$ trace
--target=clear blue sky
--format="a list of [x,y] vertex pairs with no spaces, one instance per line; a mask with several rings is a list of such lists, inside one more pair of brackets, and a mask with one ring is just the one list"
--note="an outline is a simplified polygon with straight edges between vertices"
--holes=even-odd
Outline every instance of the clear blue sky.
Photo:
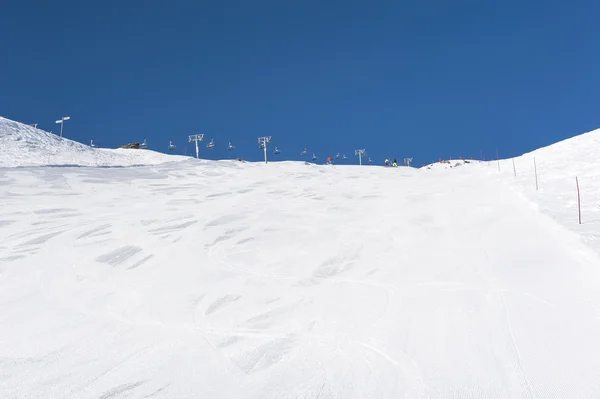
[[381,163],[386,156],[402,159],[411,155],[418,166],[441,157],[478,156],[481,149],[490,158],[499,147],[501,157],[515,155],[600,127],[600,1],[510,0],[498,1],[464,0],[328,1],[235,0],[203,1],[57,1],[3,0],[0,12],[0,115],[57,132],[56,119],[68,114],[64,136],[88,144],[91,137],[101,146],[113,147],[147,137],[151,148],[165,152],[170,138],[183,153],[189,134],[201,132],[218,144],[211,153],[203,145],[200,156],[215,159],[233,156],[225,150],[229,138],[238,147],[237,155],[254,161],[262,158],[255,139],[261,135],[272,135],[284,159],[297,159],[304,146],[324,160],[326,156],[344,151],[355,163],[354,148],[366,147],[374,161]]

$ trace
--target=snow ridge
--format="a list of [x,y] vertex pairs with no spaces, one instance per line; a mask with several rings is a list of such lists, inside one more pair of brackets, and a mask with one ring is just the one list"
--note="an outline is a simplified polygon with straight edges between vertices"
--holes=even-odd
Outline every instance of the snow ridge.
[[164,154],[149,150],[103,149],[93,148],[88,146],[25,124],[0,117],[0,167],[60,166],[100,166],[104,167],[117,166],[152,165],[172,161],[178,161],[190,159],[189,157],[170,155]]

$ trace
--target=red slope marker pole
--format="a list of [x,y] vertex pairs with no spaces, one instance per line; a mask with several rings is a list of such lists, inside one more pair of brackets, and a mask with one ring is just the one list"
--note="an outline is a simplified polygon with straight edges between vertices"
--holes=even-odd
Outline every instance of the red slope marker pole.
[[577,175],[576,177],[577,196],[578,200],[578,212],[579,222],[580,226],[582,224],[581,219],[581,208],[580,193],[578,181]]

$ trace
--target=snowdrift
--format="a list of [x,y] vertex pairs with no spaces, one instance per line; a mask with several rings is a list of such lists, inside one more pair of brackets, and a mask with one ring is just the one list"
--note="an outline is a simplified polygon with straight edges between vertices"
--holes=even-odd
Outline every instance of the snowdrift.
[[16,167],[54,165],[93,166],[125,166],[158,164],[171,161],[190,159],[186,157],[162,154],[151,150],[101,149],[91,147],[24,124],[0,117],[0,167]]

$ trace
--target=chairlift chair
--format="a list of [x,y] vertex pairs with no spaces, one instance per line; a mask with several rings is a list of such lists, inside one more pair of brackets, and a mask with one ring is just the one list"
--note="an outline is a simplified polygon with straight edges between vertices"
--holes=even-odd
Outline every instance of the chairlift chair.
[[93,139],[91,139],[90,142],[90,147],[96,147],[96,146],[93,141]]
[[315,161],[319,158],[313,153],[312,160]]
[[211,140],[207,145],[208,150],[209,149],[213,149],[215,145],[214,143],[214,139],[212,137]]
[[176,150],[176,146],[173,144],[171,140],[170,140],[168,149],[169,151],[173,151]]
[[147,149],[147,144],[146,139],[145,137],[143,142],[140,146],[141,149]]
[[231,151],[231,150],[235,150],[235,146],[232,145],[230,141],[228,145],[228,150]]
[[340,159],[340,155],[341,154],[337,153],[335,158],[338,159]]
[[273,152],[275,154],[280,154],[280,150],[276,147],[278,146],[276,146]]
[[301,153],[300,155],[303,156],[305,156],[309,153],[307,153],[307,149],[305,148]]
[[346,155],[344,153],[342,159],[345,160],[347,160],[348,159]]

